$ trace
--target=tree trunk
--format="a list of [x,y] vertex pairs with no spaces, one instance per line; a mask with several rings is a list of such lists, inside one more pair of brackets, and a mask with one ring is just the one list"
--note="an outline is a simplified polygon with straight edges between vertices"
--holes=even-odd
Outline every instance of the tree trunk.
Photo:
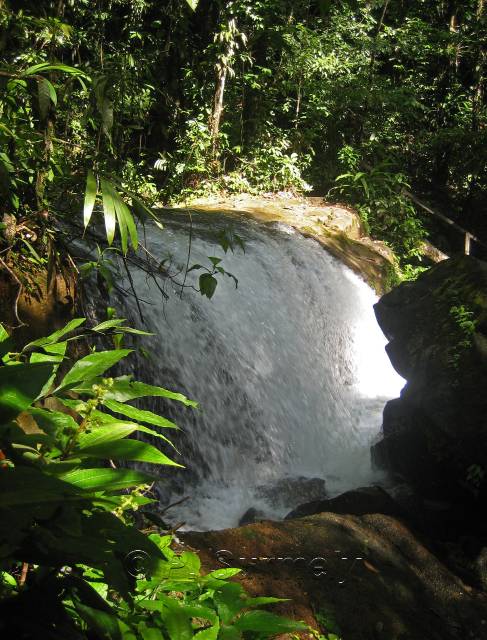
[[212,143],[212,148],[213,156],[216,157],[218,149],[218,140],[220,129],[220,125],[224,108],[224,93],[228,69],[226,65],[221,64],[218,71],[215,90],[213,112],[211,117],[210,132]]

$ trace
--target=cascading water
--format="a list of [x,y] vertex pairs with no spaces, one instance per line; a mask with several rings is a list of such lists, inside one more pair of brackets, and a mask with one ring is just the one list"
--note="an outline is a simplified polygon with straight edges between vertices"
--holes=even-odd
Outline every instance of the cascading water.
[[[258,223],[241,215],[193,214],[191,263],[209,264],[207,256],[223,257],[222,265],[239,279],[238,290],[231,279],[221,275],[215,295],[210,301],[189,289],[182,294],[176,284],[167,303],[141,270],[133,275],[139,296],[152,304],[143,306],[147,329],[157,334],[145,344],[150,358],[139,358],[135,372],[138,378],[180,391],[201,404],[197,411],[172,405],[161,409],[184,430],[173,437],[187,469],[175,471],[169,467],[161,486],[161,496],[170,503],[185,495],[191,499],[167,512],[173,521],[185,521],[187,528],[204,530],[235,526],[248,507],[259,508],[269,517],[281,518],[299,502],[307,501],[306,488],[313,485],[293,478],[324,478],[328,496],[378,479],[370,465],[369,445],[379,432],[384,402],[398,395],[404,381],[394,372],[384,350],[385,340],[375,320],[372,306],[376,298],[369,286],[315,242],[283,225]],[[173,266],[184,268],[187,258],[189,229],[188,216],[182,213],[165,216],[165,231],[148,230],[147,242],[151,252],[162,259],[170,253]],[[220,230],[230,226],[245,242],[245,252],[223,253],[214,240]],[[197,272],[189,272],[186,284],[197,284]],[[135,301],[126,300],[128,313],[135,316]]]

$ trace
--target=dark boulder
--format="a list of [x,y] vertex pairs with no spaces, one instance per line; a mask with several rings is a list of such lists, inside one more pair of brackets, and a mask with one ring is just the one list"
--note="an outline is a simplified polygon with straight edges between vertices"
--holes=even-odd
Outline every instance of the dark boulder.
[[410,483],[425,496],[461,500],[486,498],[487,460],[487,264],[468,256],[443,261],[423,274],[414,282],[404,283],[381,298],[374,308],[378,321],[389,342],[386,348],[393,366],[408,381],[399,398],[389,402],[384,410],[383,439],[373,447],[372,456],[377,464],[390,470]]
[[262,511],[253,507],[251,507],[243,514],[239,521],[238,525],[242,526],[262,521],[266,519],[266,514]]
[[376,486],[366,487],[346,492],[334,498],[324,500],[312,501],[299,506],[288,514],[285,519],[292,519],[328,512],[340,514],[361,515],[376,513],[397,517],[403,516],[403,511],[399,505],[389,496],[387,492],[380,487]]

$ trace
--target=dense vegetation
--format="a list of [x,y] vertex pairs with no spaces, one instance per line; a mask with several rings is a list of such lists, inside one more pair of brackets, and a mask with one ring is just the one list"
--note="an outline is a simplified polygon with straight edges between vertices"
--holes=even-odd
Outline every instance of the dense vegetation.
[[[135,334],[114,316],[82,335],[97,340],[108,332],[115,340],[115,351],[95,350],[67,368],[65,359],[69,335],[81,333],[79,321],[48,337],[19,346],[8,335],[20,321],[16,307],[21,290],[39,293],[38,276],[44,272],[48,288],[56,273],[96,274],[104,293],[115,287],[114,269],[128,269],[140,245],[140,224],[149,219],[158,224],[154,206],[204,195],[271,192],[314,193],[355,204],[371,235],[391,245],[405,270],[421,263],[421,242],[433,228],[407,194],[414,190],[478,236],[484,234],[487,197],[487,110],[485,102],[487,19],[483,0],[392,2],[388,0],[167,0],[0,0],[0,263],[2,276],[19,288],[13,304],[14,325],[1,330],[0,525],[0,630],[27,638],[188,638],[195,635],[202,640],[264,637],[304,627],[253,608],[273,599],[249,599],[237,585],[226,580],[234,570],[201,578],[197,555],[174,555],[169,538],[156,533],[148,538],[137,530],[134,512],[151,501],[146,492],[152,477],[118,467],[118,460],[170,465],[171,461],[156,448],[126,437],[138,431],[166,440],[155,427],[174,427],[167,419],[124,403],[150,394],[190,403],[180,395],[122,378],[104,378],[105,372],[130,352],[121,348],[126,333]],[[128,573],[123,561],[133,548],[146,550],[153,563],[142,578]],[[212,297],[218,275],[227,273],[215,258],[207,269],[201,266],[200,293]],[[99,255],[74,264],[73,238],[97,242]],[[143,254],[150,275],[162,267]],[[240,240],[221,237],[225,250]],[[112,469],[96,461],[112,458]]]
[[[161,535],[148,519],[149,537],[134,527],[134,512],[157,501],[150,491],[158,475],[124,467],[125,462],[180,466],[154,445],[127,437],[140,431],[171,445],[160,429],[177,429],[175,424],[161,416],[128,403],[151,395],[196,406],[181,394],[132,380],[130,376],[104,377],[105,372],[131,353],[130,349],[97,350],[76,361],[64,375],[58,375],[70,341],[112,333],[113,337],[135,332],[120,319],[112,319],[90,329],[79,330],[86,321],[80,317],[49,336],[27,343],[20,352],[14,352],[11,338],[0,324],[0,417],[0,629],[2,636],[24,638],[102,638],[112,640],[148,640],[193,638],[212,640],[219,638],[265,637],[281,632],[307,630],[307,626],[255,608],[280,601],[275,598],[249,598],[240,585],[226,581],[240,569],[220,569],[201,577],[199,556],[187,550],[177,554],[171,549],[171,535]],[[109,458],[110,466],[102,464]]]
[[[3,214],[72,217],[79,206],[87,175],[93,170],[90,187],[111,196],[115,190],[142,215],[148,214],[130,194],[139,193],[148,203],[223,191],[313,191],[356,203],[373,235],[389,242],[404,257],[413,256],[425,231],[419,214],[402,192],[408,183],[473,231],[482,232],[487,191],[486,112],[484,94],[486,20],[483,0],[398,2],[363,0],[335,3],[324,0],[214,0],[157,2],[153,0],[10,2],[2,2],[0,53],[2,83],[0,132],[2,148],[0,163]],[[118,216],[124,248],[135,238],[122,208]],[[115,220],[111,219],[106,233],[112,239]]]

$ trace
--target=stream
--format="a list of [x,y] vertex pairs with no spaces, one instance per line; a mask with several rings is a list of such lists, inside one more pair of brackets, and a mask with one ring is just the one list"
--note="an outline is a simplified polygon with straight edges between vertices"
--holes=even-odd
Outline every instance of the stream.
[[[373,305],[377,298],[368,285],[315,242],[281,223],[262,223],[234,212],[225,213],[195,213],[192,217],[190,264],[209,265],[208,256],[222,258],[222,266],[238,278],[238,289],[232,278],[219,274],[217,290],[211,300],[190,289],[184,289],[167,279],[168,301],[140,269],[133,273],[135,288],[144,301],[145,328],[155,334],[143,342],[147,355],[139,356],[133,370],[138,379],[185,393],[200,404],[197,410],[153,399],[148,406],[177,422],[182,431],[167,431],[181,455],[164,446],[164,452],[185,465],[186,469],[163,468],[163,477],[158,487],[161,508],[188,495],[188,500],[164,513],[164,519],[196,531],[236,526],[249,507],[257,509],[269,518],[281,518],[299,504],[384,479],[371,467],[369,446],[379,434],[385,401],[398,396],[404,383],[391,366],[384,349],[386,342],[375,319]],[[174,270],[184,269],[188,258],[189,218],[187,213],[163,213],[164,231],[148,226],[145,239],[150,251]],[[225,254],[216,239],[220,231],[230,229],[244,241],[245,253],[239,248]],[[128,296],[123,302],[127,317],[139,326],[135,301]],[[196,269],[187,275],[186,284],[197,286],[199,273]]]

